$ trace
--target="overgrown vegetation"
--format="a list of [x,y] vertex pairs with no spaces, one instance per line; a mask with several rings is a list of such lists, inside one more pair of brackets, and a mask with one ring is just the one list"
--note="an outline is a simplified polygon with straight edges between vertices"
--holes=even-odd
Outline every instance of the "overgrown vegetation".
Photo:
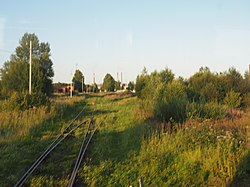
[[165,120],[175,122],[183,122],[188,119],[200,118],[207,119],[223,119],[228,113],[232,114],[232,109],[238,109],[244,105],[242,98],[250,91],[249,89],[250,85],[248,72],[246,72],[244,79],[242,76],[235,68],[231,68],[227,71],[223,73],[213,73],[207,68],[200,68],[200,70],[188,79],[185,80],[182,78],[175,79],[171,70],[167,68],[159,72],[155,71],[150,74],[149,75],[144,67],[143,72],[136,78],[136,93],[140,100],[140,104],[139,108],[141,108],[145,118],[153,118],[165,123]]
[[33,108],[35,108],[41,106],[45,106],[50,107],[50,101],[48,97],[45,94],[41,93],[34,93],[30,95],[31,94],[25,93],[21,93],[13,92],[10,97],[10,98],[2,100],[2,102],[0,99],[0,111],[10,111],[27,110]]
[[[142,176],[145,186],[243,186],[250,183],[248,178],[249,170],[250,131],[249,125],[250,121],[249,106],[250,102],[249,91],[249,77],[247,72],[244,78],[233,68],[223,73],[213,73],[207,68],[202,68],[187,80],[175,77],[171,70],[167,68],[161,71],[155,71],[148,75],[146,68],[137,78],[135,87],[137,98],[131,92],[115,93],[84,94],[71,98],[59,95],[49,99],[40,92],[30,95],[25,92],[13,92],[6,100],[5,96],[1,101],[0,110],[0,186],[13,186],[18,179],[32,163],[82,108],[86,106],[84,114],[76,123],[89,118],[93,115],[96,124],[100,123],[105,117],[105,121],[96,134],[78,173],[76,186],[138,186],[138,178]],[[53,152],[32,175],[25,185],[31,186],[66,186],[81,144],[86,127],[81,127],[58,147]],[[115,83],[108,75],[106,90],[114,91]],[[86,90],[94,88],[86,86]],[[133,87],[131,82],[129,90]]]
[[[76,186],[125,186],[129,185],[138,186],[138,177],[142,175],[145,186],[224,186],[233,184],[236,176],[241,176],[240,172],[247,173],[240,166],[249,149],[248,145],[249,131],[249,118],[247,113],[241,119],[232,121],[228,120],[204,121],[188,120],[181,126],[175,123],[171,134],[163,134],[159,122],[152,120],[144,120],[138,117],[138,112],[136,105],[138,99],[123,93],[119,94],[102,94],[73,97],[73,100],[65,97],[54,98],[50,110],[43,107],[21,112],[7,113],[1,113],[1,123],[1,135],[0,144],[1,148],[0,161],[0,186],[12,186],[24,171],[57,135],[86,103],[87,107],[81,120],[88,118],[94,113],[97,125],[107,115],[105,122],[94,138],[78,173]],[[30,178],[26,185],[35,186],[66,186],[82,140],[85,128],[79,130],[61,144],[42,164]]]

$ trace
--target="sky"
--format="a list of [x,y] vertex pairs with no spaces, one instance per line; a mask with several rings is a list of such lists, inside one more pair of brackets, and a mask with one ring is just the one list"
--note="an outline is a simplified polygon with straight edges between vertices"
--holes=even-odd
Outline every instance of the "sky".
[[70,82],[76,68],[80,69],[85,77],[85,83],[92,83],[95,72],[97,83],[101,83],[106,73],[110,73],[116,80],[117,72],[122,73],[123,82],[135,81],[136,77],[144,67],[150,72],[168,67],[175,73],[176,77],[180,76],[187,78],[197,72],[201,66],[208,66],[211,71],[222,72],[233,66],[243,74],[247,70],[250,63],[250,0],[211,0],[207,1],[193,0],[101,0],[73,0],[69,1],[55,0],[32,1],[28,0],[10,0],[6,1],[0,0],[0,68],[7,61],[18,45],[21,38],[25,32],[36,34],[41,42],[49,42],[51,49],[51,55],[55,74],[53,82]]

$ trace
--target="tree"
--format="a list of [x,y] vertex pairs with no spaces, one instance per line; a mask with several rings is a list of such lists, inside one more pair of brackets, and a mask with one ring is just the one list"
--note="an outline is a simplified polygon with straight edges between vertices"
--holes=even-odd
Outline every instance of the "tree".
[[201,101],[209,101],[218,100],[222,98],[224,98],[224,86],[220,80],[220,76],[216,74],[211,72],[208,67],[203,68],[202,66],[199,71],[189,78],[188,85],[188,92],[189,98],[190,100]]
[[233,67],[232,67],[226,72],[225,73],[225,82],[227,90],[228,93],[232,88],[233,91],[242,93],[246,93],[246,90],[243,77],[242,76],[239,71],[238,71]]
[[[85,89],[84,78],[83,73],[79,70],[77,69],[75,72],[74,76],[72,81],[73,81],[75,89],[79,91],[80,92],[84,91]],[[83,91],[82,88],[82,83],[83,85]]]
[[116,91],[119,90],[123,89],[122,88],[121,82],[119,81],[115,81],[115,87]]
[[246,91],[246,92],[250,92],[250,71],[246,71],[244,75],[244,80]]
[[182,82],[177,80],[173,80],[166,85],[162,83],[157,86],[155,107],[155,114],[159,119],[163,119],[163,121],[167,120],[168,121],[173,120],[176,122],[183,122],[186,118],[186,108],[188,101],[185,86]]
[[131,80],[128,84],[128,89],[129,91],[133,91],[135,87],[135,86],[134,82],[131,82]]
[[19,45],[16,49],[15,54],[11,55],[10,60],[4,63],[3,68],[0,69],[0,74],[2,81],[2,92],[6,95],[11,95],[12,92],[21,92],[23,93],[28,92],[29,72],[29,59],[30,41],[32,41],[32,93],[43,93],[49,96],[53,92],[52,78],[54,75],[53,67],[52,69],[53,64],[50,58],[50,48],[49,44],[44,42],[40,43],[37,36],[34,33],[32,34],[25,33],[21,40],[19,41]]
[[147,71],[145,67],[144,68],[142,72],[140,76],[139,74],[136,79],[136,82],[135,89],[137,97],[139,97],[139,99],[142,95],[142,93],[141,93],[144,88],[145,88],[148,77],[149,79],[149,74],[148,76]]
[[114,91],[115,87],[115,81],[113,77],[109,74],[107,73],[103,81],[103,90],[110,91]]
[[173,80],[175,75],[173,73],[170,69],[166,68],[164,70],[160,71],[159,75],[161,79],[161,82],[165,84],[166,84],[172,81]]
[[92,86],[92,92],[94,92],[95,93],[99,91],[98,88],[97,84],[95,82]]

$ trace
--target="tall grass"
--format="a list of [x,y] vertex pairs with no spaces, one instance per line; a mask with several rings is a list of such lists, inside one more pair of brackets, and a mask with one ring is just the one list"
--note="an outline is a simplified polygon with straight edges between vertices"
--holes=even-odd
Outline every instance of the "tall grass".
[[[43,106],[23,111],[0,112],[0,186],[13,186],[14,184],[27,167],[31,165],[32,163],[53,140],[60,133],[60,129],[63,129],[84,106],[85,104],[83,97],[74,97],[72,98],[60,97],[52,99],[52,106],[49,107]],[[70,171],[70,166],[71,162],[67,162],[64,164]],[[34,178],[31,183],[32,186],[36,180]],[[45,173],[49,173],[50,169],[48,169],[47,169]],[[67,145],[66,147],[70,147],[75,148],[71,145]],[[33,186],[42,185],[38,183]],[[44,182],[44,184],[54,184],[52,183],[48,183]],[[73,150],[77,151],[77,147]],[[52,167],[47,165],[48,168],[51,168]],[[57,171],[56,173],[61,173]]]
[[[65,110],[70,107],[83,100],[83,97],[75,97],[71,98],[67,97],[59,97],[54,99],[53,100],[53,105],[48,107],[46,106],[41,106],[36,108],[32,108],[28,110],[20,111],[6,111],[0,112],[0,140],[3,139],[1,140],[8,138],[19,138],[25,136],[29,134],[31,129],[37,127],[35,126],[43,124],[46,125],[50,125],[47,123],[45,123],[48,119],[53,119],[57,117],[62,117],[63,114]],[[44,126],[43,128],[45,129],[48,127]]]
[[185,128],[173,134],[168,134],[160,137],[157,135],[153,136],[147,140],[143,141],[141,150],[138,158],[140,165],[139,173],[145,178],[146,185],[159,186],[226,186],[232,181],[235,175],[237,167],[246,152],[245,148],[245,144],[247,140],[246,128],[241,125],[234,125],[232,124],[228,127],[219,125],[203,124],[199,124],[201,125]]
[[[85,118],[95,114],[94,120],[98,125],[106,115],[106,120],[95,135],[77,175],[77,185],[96,186],[138,186],[138,177],[142,175],[145,186],[225,186],[230,184],[240,170],[238,165],[246,155],[250,146],[248,140],[250,136],[249,129],[250,119],[247,115],[233,121],[229,120],[189,120],[181,127],[177,128],[170,134],[164,134],[156,128],[160,126],[157,121],[146,121],[139,117],[138,108],[136,108],[137,98],[130,98],[126,96],[117,96],[102,94],[100,95],[86,95],[86,97],[75,97],[71,99],[64,97],[54,98],[51,109],[43,107],[20,112],[8,113],[1,113],[1,133],[0,144],[1,148],[0,161],[0,186],[11,186],[23,172],[24,168],[29,166],[51,141],[64,125],[71,120],[83,105],[87,104]],[[66,186],[82,140],[84,129],[79,129],[76,133],[60,145],[30,178],[27,183],[31,186]]]
[[35,108],[23,111],[2,112],[0,114],[1,115],[0,122],[0,139],[3,139],[12,137],[19,138],[28,134],[31,128],[36,126],[36,125],[40,124],[44,121],[55,116],[56,112],[54,107],[49,108],[45,106],[41,106],[43,107]]
[[[233,121],[224,119],[216,120],[222,113],[214,114],[211,108],[211,120],[190,120],[184,125],[171,134],[165,134],[159,133],[159,124],[155,121],[141,121],[139,111],[135,104],[138,100],[130,100],[130,102],[118,107],[117,105],[109,105],[109,108],[115,108],[120,111],[109,117],[110,122],[106,124],[107,128],[97,136],[94,146],[83,167],[80,171],[80,175],[82,179],[87,186],[115,186],[138,185],[138,177],[142,176],[144,180],[145,186],[225,186],[230,185],[239,169],[239,165],[242,160],[248,151],[247,144],[249,135],[247,133],[250,121],[247,116]],[[216,103],[212,103],[210,108],[217,107]],[[134,112],[131,107],[135,108],[136,114]],[[105,101],[107,105],[110,102]]]

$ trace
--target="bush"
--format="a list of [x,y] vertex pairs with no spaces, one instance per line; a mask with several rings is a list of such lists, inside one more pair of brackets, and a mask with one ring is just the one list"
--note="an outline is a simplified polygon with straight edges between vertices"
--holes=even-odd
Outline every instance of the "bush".
[[228,107],[232,108],[236,108],[240,107],[242,102],[242,98],[240,97],[240,93],[235,92],[232,90],[227,93],[225,99],[224,97],[224,102]]
[[246,94],[244,94],[242,101],[243,105],[246,106],[250,106],[250,92]]
[[159,118],[163,117],[165,120],[170,121],[170,119],[174,120],[176,122],[181,122],[185,121],[186,117],[186,106],[188,101],[187,98],[187,94],[186,94],[184,85],[179,81],[174,80],[170,82],[165,86],[164,84],[159,85],[156,94],[157,96],[155,105],[155,115]]
[[34,107],[38,107],[42,105],[50,106],[50,102],[48,97],[45,94],[41,93],[35,93],[31,95],[27,93],[21,93],[13,92],[9,99],[5,100],[2,105],[0,109],[2,111],[22,110],[26,110]]
[[213,102],[206,103],[204,106],[204,115],[205,113],[204,117],[207,119],[220,119],[224,118],[226,114],[223,105],[222,105],[217,102],[211,101]]
[[196,119],[200,118],[211,119],[221,119],[225,117],[226,113],[224,108],[223,105],[219,104],[218,102],[212,101],[211,102],[205,103],[199,103],[193,102],[188,104],[187,107],[187,117],[190,119]]

